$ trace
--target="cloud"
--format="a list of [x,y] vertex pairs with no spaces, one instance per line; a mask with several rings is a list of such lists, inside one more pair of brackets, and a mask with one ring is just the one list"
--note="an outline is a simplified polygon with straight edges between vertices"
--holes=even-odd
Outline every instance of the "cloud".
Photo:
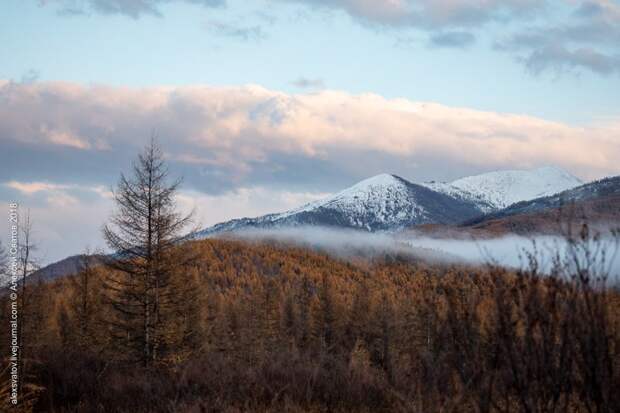
[[[551,164],[561,166],[586,179],[620,173],[620,121],[578,127],[523,115],[490,112],[401,99],[389,99],[373,94],[353,95],[345,92],[326,90],[309,94],[287,94],[258,86],[224,87],[203,86],[133,88],[54,82],[19,84],[6,82],[0,88],[0,142],[6,150],[0,157],[0,172],[20,173],[22,182],[51,179],[35,173],[56,174],[91,178],[116,176],[131,154],[135,154],[154,130],[159,136],[177,172],[186,176],[188,185],[199,190],[218,193],[246,186],[270,184],[284,188],[331,191],[374,173],[393,172],[413,180],[455,178],[466,174],[501,168],[525,168]],[[90,146],[82,148],[67,137],[51,139],[48,131],[64,131]],[[27,168],[15,162],[28,162],[28,158],[38,160]],[[438,162],[451,168],[437,168]]]
[[46,191],[50,191],[61,190],[69,187],[66,185],[62,185],[50,183],[42,182],[27,182],[29,183],[14,181],[10,181],[3,184],[8,187],[16,190],[24,194],[29,195],[39,192]]
[[108,199],[112,199],[113,195],[111,191],[100,185],[89,186],[72,183],[67,184],[61,183],[38,181],[24,182],[13,180],[2,184],[2,186],[17,191],[19,197],[27,197],[33,202],[37,203],[46,202],[52,206],[56,206],[60,205],[61,201],[65,203],[75,203],[79,199],[86,198],[90,199],[95,198]]
[[299,77],[299,78],[290,83],[295,86],[302,89],[325,89],[325,84],[323,80],[319,78],[313,79],[303,77]]
[[609,0],[586,0],[578,3],[566,19],[553,23],[529,27],[496,42],[496,49],[518,54],[518,61],[523,63],[530,72],[537,74],[550,70],[559,73],[570,71],[575,72],[586,70],[604,75],[620,74],[620,4]]
[[144,15],[161,16],[160,6],[173,2],[194,4],[206,7],[221,7],[226,5],[226,0],[40,0],[40,6],[53,5],[58,5],[58,12],[60,15],[71,16],[82,15],[90,13],[95,13],[109,15],[124,15],[136,19]]
[[535,74],[539,74],[544,71],[551,69],[557,72],[562,72],[584,68],[600,74],[608,75],[616,72],[620,72],[620,55],[607,55],[596,50],[590,47],[586,47],[570,50],[562,45],[550,45],[535,49],[523,60],[527,68]]
[[[495,49],[511,53],[532,75],[550,71],[558,73],[588,71],[603,75],[620,74],[620,4],[613,0],[557,0],[553,1],[527,0],[473,0],[469,1],[449,0],[281,0],[291,3],[303,4],[312,8],[338,10],[344,12],[363,25],[395,29],[413,29],[429,33],[428,46],[435,48],[463,48],[473,45],[477,37],[490,36],[495,44]],[[501,24],[500,33],[513,32],[510,36],[503,38],[497,35],[492,23]]]
[[67,131],[52,130],[48,130],[46,126],[42,124],[41,129],[42,135],[46,136],[49,141],[54,144],[67,146],[79,149],[88,149],[92,146],[88,142],[72,133]]
[[[273,7],[294,4],[312,10],[325,10],[344,13],[359,24],[382,32],[397,31],[396,45],[405,45],[415,34],[428,37],[427,44],[430,48],[466,48],[475,44],[477,39],[490,39],[495,50],[509,53],[533,75],[549,72],[559,73],[587,71],[601,75],[616,75],[620,73],[620,4],[615,0],[271,0],[268,4]],[[42,5],[55,4],[59,13],[65,15],[87,15],[93,13],[123,15],[136,19],[142,16],[162,16],[162,6],[172,4],[195,4],[210,8],[227,6],[226,0],[41,0]],[[276,20],[271,14],[253,13],[263,24],[247,24],[247,18],[239,22],[225,22],[216,18],[205,23],[206,30],[213,34],[243,41],[259,41],[267,38],[263,25],[274,25]]]
[[13,200],[23,200],[30,206],[40,207],[41,208],[46,207],[54,209],[77,205],[83,202],[101,201],[108,202],[113,198],[112,192],[101,185],[81,185],[73,183],[65,184],[66,183],[45,182],[41,181],[23,182],[12,180],[1,185],[14,191]]
[[219,36],[234,38],[244,41],[258,41],[263,39],[267,36],[260,25],[250,26],[241,26],[219,21],[209,21],[205,26],[208,31]]
[[429,40],[429,46],[439,48],[465,48],[472,45],[475,41],[475,37],[472,33],[463,31],[453,31],[449,32],[443,32],[432,35]]
[[299,3],[318,8],[329,8],[343,11],[363,23],[389,27],[414,27],[429,30],[453,28],[475,27],[488,22],[520,17],[529,15],[544,8],[547,1],[535,0],[472,0],[468,1],[448,0],[281,0],[293,3]]

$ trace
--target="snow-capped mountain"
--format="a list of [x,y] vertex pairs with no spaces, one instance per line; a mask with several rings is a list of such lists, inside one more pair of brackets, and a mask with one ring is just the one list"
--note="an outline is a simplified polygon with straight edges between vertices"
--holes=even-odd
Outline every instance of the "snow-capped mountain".
[[439,192],[458,198],[476,203],[480,209],[486,213],[505,208],[514,203],[552,195],[582,185],[582,181],[562,169],[554,167],[543,167],[538,169],[528,170],[515,170],[497,171],[474,176],[464,177],[449,183],[443,182],[427,182],[422,185]]
[[620,197],[620,176],[614,176],[595,181],[567,190],[552,195],[516,203],[502,210],[474,219],[473,222],[479,222],[511,216],[523,214],[528,214],[560,208],[565,205],[569,205],[573,203],[578,205],[587,201],[596,200],[602,201],[605,205],[596,207],[598,214],[605,212],[604,208],[612,208],[618,211],[618,200]]
[[424,186],[415,184],[395,175],[381,174],[365,180],[332,196],[283,213],[271,214],[256,218],[243,218],[222,223],[193,234],[199,238],[208,236],[212,234],[251,228],[265,228],[286,226],[315,225],[361,229],[369,231],[393,230],[426,223],[437,223],[452,224],[481,215],[480,209],[473,202],[434,191]]

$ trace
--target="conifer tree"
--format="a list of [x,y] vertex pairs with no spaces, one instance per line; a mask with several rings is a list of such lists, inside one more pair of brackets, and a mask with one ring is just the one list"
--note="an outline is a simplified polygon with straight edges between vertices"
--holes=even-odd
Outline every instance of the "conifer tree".
[[106,262],[111,271],[105,282],[109,301],[115,313],[112,326],[115,341],[126,353],[129,358],[148,366],[169,352],[171,336],[167,325],[174,322],[175,306],[181,305],[184,297],[180,288],[183,284],[174,279],[174,271],[179,265],[178,257],[173,254],[181,232],[189,223],[192,215],[183,216],[177,211],[175,196],[181,180],[170,182],[168,168],[164,160],[163,152],[153,138],[133,166],[132,174],[128,177],[122,174],[114,194],[117,210],[103,230],[103,234],[108,246],[116,252],[115,257]]

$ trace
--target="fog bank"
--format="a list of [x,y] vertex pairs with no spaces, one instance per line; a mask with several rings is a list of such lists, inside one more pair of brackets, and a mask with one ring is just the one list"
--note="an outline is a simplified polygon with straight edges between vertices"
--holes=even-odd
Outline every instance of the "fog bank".
[[[528,237],[513,235],[495,238],[475,239],[452,239],[421,236],[384,233],[370,233],[365,231],[306,226],[288,228],[266,229],[249,229],[220,236],[238,238],[251,241],[274,241],[296,246],[314,249],[342,257],[360,256],[370,258],[388,255],[400,255],[432,262],[453,263],[457,262],[474,265],[480,265],[492,263],[511,268],[522,268],[528,265],[527,257],[529,253],[537,256],[539,267],[542,271],[549,271],[555,256],[566,257],[570,250],[568,242],[560,236],[543,235]],[[599,243],[590,241],[588,245],[597,255],[597,259],[604,257],[613,275],[620,276],[620,254],[617,254],[618,246],[611,236],[602,236]]]

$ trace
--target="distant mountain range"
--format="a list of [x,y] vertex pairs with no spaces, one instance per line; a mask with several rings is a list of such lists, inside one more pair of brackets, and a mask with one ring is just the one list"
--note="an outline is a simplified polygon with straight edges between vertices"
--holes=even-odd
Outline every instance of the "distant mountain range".
[[424,224],[442,224],[452,225],[472,220],[497,211],[517,202],[530,200],[554,194],[582,185],[579,179],[558,168],[545,167],[532,170],[522,170],[498,171],[462,178],[449,183],[441,182],[412,183],[396,175],[383,174],[372,177],[323,200],[313,202],[287,212],[270,214],[261,217],[236,219],[218,224],[195,233],[194,237],[203,238],[226,232],[233,232],[247,229],[288,227],[304,225],[338,227],[371,231],[396,231]]

